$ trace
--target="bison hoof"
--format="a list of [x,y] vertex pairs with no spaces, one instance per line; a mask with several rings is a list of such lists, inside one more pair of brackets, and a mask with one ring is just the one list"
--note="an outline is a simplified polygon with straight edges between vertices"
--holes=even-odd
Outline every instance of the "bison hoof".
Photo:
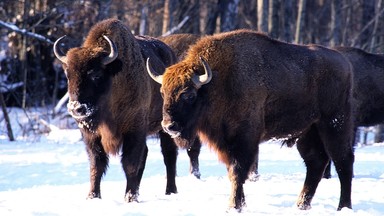
[[92,199],[97,198],[101,199],[101,194],[99,193],[94,192],[90,192],[87,197],[87,199]]
[[178,194],[177,189],[173,189],[175,190],[166,190],[166,194],[165,192],[166,195],[177,194],[177,192]]
[[133,194],[129,192],[127,194],[126,192],[125,198],[125,202],[129,203],[134,202],[138,202],[138,198],[139,194],[135,193],[137,194]]
[[301,203],[299,204],[298,202],[297,207],[298,205],[298,209],[303,210],[307,210],[311,209],[311,205],[309,204]]
[[255,182],[259,180],[260,176],[261,175],[255,172],[251,172],[248,176],[248,180],[252,182]]
[[201,175],[202,174],[198,171],[200,170],[196,170],[191,173],[192,174],[198,179],[200,179]]

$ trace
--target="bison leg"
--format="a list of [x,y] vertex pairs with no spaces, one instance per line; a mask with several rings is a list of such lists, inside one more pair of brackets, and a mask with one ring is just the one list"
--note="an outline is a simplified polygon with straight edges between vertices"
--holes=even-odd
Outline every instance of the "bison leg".
[[146,143],[146,135],[141,132],[133,133],[124,135],[124,141],[122,149],[122,156],[121,161],[122,167],[126,176],[127,183],[126,187],[125,196],[125,201],[128,202],[139,201],[137,200],[139,193],[139,188],[141,180],[145,166],[148,150]]
[[341,187],[341,191],[338,209],[339,210],[344,207],[352,208],[351,199],[351,192],[353,173],[354,154],[353,147],[353,142],[352,129],[349,128],[350,126],[346,120],[343,121],[346,123],[335,125],[329,124],[329,121],[320,122],[319,126],[321,130],[320,131],[320,135],[325,145],[325,147],[331,158],[334,163],[336,170],[338,174]]
[[84,136],[85,141],[90,164],[90,190],[86,199],[101,198],[100,185],[102,176],[106,171],[108,166],[109,160],[108,156],[105,152],[103,148],[101,143],[100,138],[94,139],[87,139],[87,136]]
[[331,172],[331,168],[332,162],[330,161],[326,167],[323,177],[323,178],[328,179],[330,179],[332,177]]
[[159,134],[160,136],[161,148],[164,160],[164,163],[166,167],[167,184],[166,185],[166,195],[170,195],[172,193],[177,193],[177,189],[175,181],[176,175],[176,164],[178,152],[178,149],[172,138],[167,134],[160,130]]
[[231,140],[236,140],[236,142],[230,144],[230,150],[219,151],[219,156],[227,165],[229,179],[231,182],[231,187],[232,189],[229,202],[229,208],[233,208],[240,212],[245,204],[245,198],[243,189],[243,185],[248,177],[248,174],[252,165],[254,162],[255,157],[258,153],[258,143],[253,141],[256,139],[247,139],[253,142],[248,142],[244,135],[242,133],[243,137],[241,138],[235,138]]
[[260,176],[258,172],[258,168],[259,154],[256,154],[254,164],[252,166],[248,175],[248,180],[254,182],[258,181],[258,180]]
[[189,149],[188,147],[187,153],[190,159],[190,174],[192,174],[198,179],[200,179],[201,175],[199,169],[199,162],[198,158],[200,153],[201,145],[199,138],[196,138],[193,144]]
[[311,202],[314,195],[316,191],[318,184],[322,178],[325,168],[329,162],[329,158],[320,139],[317,129],[313,125],[310,130],[305,134],[301,136],[297,142],[297,147],[299,152],[305,163],[307,171],[306,173],[306,177],[303,188],[299,196],[297,203],[298,208],[302,210],[307,210],[311,208]]

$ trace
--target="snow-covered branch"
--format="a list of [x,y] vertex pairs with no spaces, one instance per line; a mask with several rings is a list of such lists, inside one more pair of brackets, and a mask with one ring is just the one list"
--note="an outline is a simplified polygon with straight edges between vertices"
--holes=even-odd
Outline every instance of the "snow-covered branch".
[[179,24],[168,31],[161,36],[164,36],[162,37],[167,36],[172,34],[178,30],[188,21],[189,17],[190,16],[186,16]]
[[38,40],[45,42],[49,44],[53,44],[54,42],[53,43],[50,39],[38,34],[31,32],[30,32],[25,29],[21,29],[15,25],[13,24],[4,22],[0,20],[0,27],[4,27],[5,28],[13,31],[20,34],[37,39]]

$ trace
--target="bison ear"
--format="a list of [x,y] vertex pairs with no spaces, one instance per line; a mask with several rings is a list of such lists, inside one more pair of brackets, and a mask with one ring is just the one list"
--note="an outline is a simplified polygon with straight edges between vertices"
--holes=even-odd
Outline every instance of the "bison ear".
[[210,82],[212,78],[212,73],[211,69],[209,65],[204,58],[200,56],[199,58],[201,63],[202,64],[204,68],[204,72],[206,72],[202,75],[194,75],[194,77],[192,79],[195,85],[199,88],[203,85],[204,85]]
[[150,58],[147,58],[146,64],[147,70],[148,73],[151,78],[155,81],[160,84],[162,84],[163,79],[163,75],[159,75],[153,68],[150,63]]

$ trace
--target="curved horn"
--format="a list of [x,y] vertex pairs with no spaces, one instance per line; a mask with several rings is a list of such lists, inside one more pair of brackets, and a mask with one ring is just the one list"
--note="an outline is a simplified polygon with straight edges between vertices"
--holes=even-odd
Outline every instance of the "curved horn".
[[110,53],[107,57],[102,60],[102,64],[106,65],[114,61],[118,56],[118,51],[116,46],[114,42],[110,40],[107,36],[103,35],[104,39],[106,39],[108,41],[110,48],[111,52]]
[[152,67],[150,63],[150,59],[148,57],[146,63],[147,71],[148,73],[151,78],[155,81],[160,84],[162,84],[163,79],[163,75],[158,75],[158,74]]
[[58,58],[61,62],[66,64],[67,63],[67,59],[66,55],[62,52],[58,45],[63,38],[67,36],[65,35],[61,37],[55,41],[53,48],[54,53],[57,59]]
[[204,58],[200,57],[199,56],[200,61],[202,64],[204,68],[205,74],[197,76],[196,74],[193,78],[193,81],[197,86],[199,88],[203,85],[209,83],[211,81],[212,77],[212,72],[210,67]]

